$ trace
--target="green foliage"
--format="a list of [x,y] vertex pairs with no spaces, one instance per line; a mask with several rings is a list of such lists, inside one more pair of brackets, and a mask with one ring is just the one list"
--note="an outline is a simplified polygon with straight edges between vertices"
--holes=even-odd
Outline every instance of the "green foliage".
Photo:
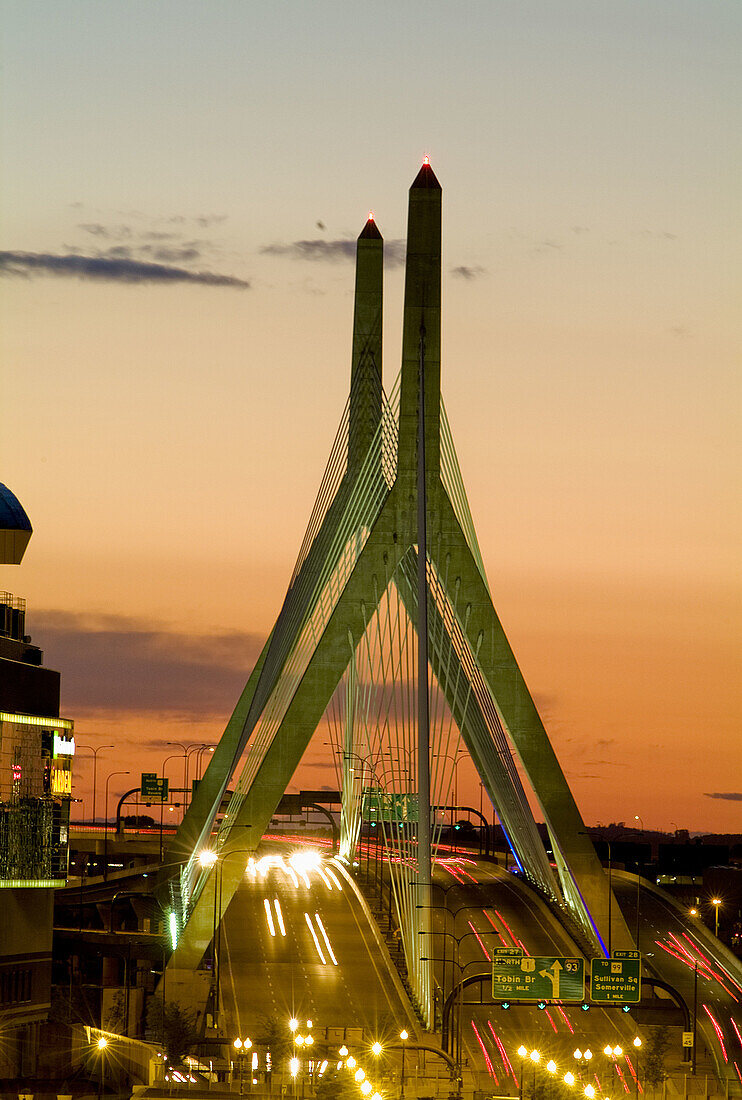
[[642,1075],[645,1083],[653,1087],[662,1083],[666,1075],[665,1061],[670,1043],[669,1031],[666,1026],[651,1027],[643,1058]]
[[126,1029],[126,1010],[125,995],[123,990],[117,990],[113,998],[106,1017],[103,1023],[103,1029],[112,1032],[119,1034],[123,1034]]
[[158,1038],[162,1037],[166,1055],[170,1063],[176,1066],[180,1064],[185,1056],[191,1052],[198,1038],[196,1014],[185,1009],[176,1001],[168,1001],[165,1007],[163,1020],[163,1003],[161,997],[155,997],[150,1002],[147,1012],[147,1025]]
[[350,1071],[345,1069],[339,1071],[329,1068],[322,1077],[317,1080],[315,1091],[316,1100],[358,1100],[358,1088]]
[[271,1054],[274,1073],[280,1071],[287,1063],[293,1052],[293,1042],[286,1023],[282,1023],[274,1016],[264,1017],[261,1033],[259,1037],[259,1042],[267,1047]]

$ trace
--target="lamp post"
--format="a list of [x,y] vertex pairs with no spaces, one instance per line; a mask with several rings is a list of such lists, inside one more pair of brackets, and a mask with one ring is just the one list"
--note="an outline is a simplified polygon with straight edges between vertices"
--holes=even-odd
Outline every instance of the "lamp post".
[[[219,935],[221,927],[222,911],[222,876],[224,864],[229,856],[236,855],[252,855],[252,849],[234,849],[228,850],[221,856],[213,849],[204,849],[199,852],[197,859],[202,869],[210,871],[216,867],[217,871],[214,877],[214,895],[212,941],[212,971],[211,994],[213,1018],[213,1025],[218,1031],[218,1025],[220,1001],[220,977],[219,973],[220,959]],[[250,823],[240,827],[251,828]]]
[[108,873],[108,796],[110,779],[119,775],[126,775],[131,774],[129,770],[111,772],[107,777],[105,787],[105,811],[104,834],[104,880],[107,880]]
[[[640,951],[640,905],[641,875],[637,864],[637,884],[636,907],[636,928],[635,939],[637,951]],[[640,837],[643,838],[644,828],[644,824],[642,818],[638,815],[634,815],[634,820],[638,821],[640,826]],[[651,860],[651,852],[650,854],[650,862]]]
[[637,1035],[632,1042],[636,1052],[635,1092],[635,1098],[638,1100],[639,1092],[639,1056],[642,1045],[642,1039]]
[[184,762],[183,767],[183,782],[184,788],[187,788],[187,764],[188,756],[187,758],[188,747],[182,743],[167,741],[165,745],[172,747],[177,747],[183,750],[181,754]]
[[721,899],[717,897],[711,898],[711,904],[715,910],[715,935],[718,939],[719,931],[719,909],[722,903]]
[[97,756],[98,752],[108,748],[114,748],[113,743],[95,748],[91,746],[78,745],[78,752],[84,750],[92,752],[94,757],[93,780],[93,790],[92,819],[95,824],[96,810],[96,797],[97,775]]
[[242,1039],[238,1037],[233,1042],[234,1049],[237,1053],[240,1072],[239,1077],[239,1094],[242,1096],[244,1092],[244,1058],[249,1052],[252,1047],[252,1042],[250,1038]]
[[104,1087],[104,1080],[105,1066],[104,1062],[105,1056],[105,1051],[108,1045],[106,1037],[101,1035],[96,1042],[96,1047],[99,1053],[99,1073],[98,1096],[99,1100],[102,1095]]
[[401,1071],[400,1084],[400,1094],[401,1100],[404,1098],[405,1076],[405,1058],[406,1042],[409,1037],[408,1032],[404,1028],[400,1033],[400,1039],[402,1043]]

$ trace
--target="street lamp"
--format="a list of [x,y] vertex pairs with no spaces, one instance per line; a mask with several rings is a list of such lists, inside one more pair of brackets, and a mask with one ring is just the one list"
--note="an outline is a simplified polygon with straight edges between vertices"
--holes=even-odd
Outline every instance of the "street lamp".
[[233,1041],[233,1045],[238,1056],[238,1061],[240,1070],[239,1085],[239,1092],[242,1096],[244,1091],[243,1080],[244,1057],[252,1047],[252,1042],[250,1038],[243,1040],[238,1037]]
[[94,757],[93,780],[93,793],[92,820],[95,824],[96,810],[96,791],[97,769],[97,756],[98,752],[108,748],[114,748],[116,745],[111,744],[95,747],[81,745],[77,747],[77,753],[84,750],[92,752]]
[[107,777],[105,787],[105,811],[104,834],[104,880],[107,880],[108,874],[108,803],[109,783],[111,778],[120,775],[126,775],[131,774],[129,770],[111,772]]
[[635,1098],[638,1100],[639,1088],[639,1053],[642,1046],[642,1041],[640,1037],[636,1036],[633,1041],[633,1045],[636,1051],[636,1060],[635,1083]]
[[401,1073],[400,1086],[400,1094],[401,1100],[404,1100],[405,1070],[405,1058],[406,1042],[409,1037],[408,1032],[404,1028],[400,1033],[400,1039],[402,1043]]
[[722,903],[722,899],[715,897],[711,899],[711,905],[714,906],[715,912],[715,935],[718,939],[719,929],[719,908]]
[[105,1051],[108,1045],[108,1041],[106,1037],[101,1035],[96,1042],[96,1046],[99,1056],[99,1073],[98,1096],[99,1100],[102,1096],[104,1084],[105,1062],[104,1063]]

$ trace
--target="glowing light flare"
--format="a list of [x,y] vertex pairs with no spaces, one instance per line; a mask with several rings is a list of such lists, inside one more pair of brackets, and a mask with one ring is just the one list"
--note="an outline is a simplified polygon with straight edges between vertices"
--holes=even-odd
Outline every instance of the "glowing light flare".
[[298,1058],[292,1057],[289,1063],[290,1072],[292,1077],[296,1077],[299,1071],[300,1067],[300,1062]]
[[589,1100],[593,1100],[595,1093],[595,1088],[591,1084],[587,1084],[584,1089],[584,1094]]
[[548,1072],[552,1074],[556,1073],[557,1069],[556,1063],[552,1060],[546,1063],[546,1068]]
[[518,1055],[522,1058],[524,1058],[527,1056],[528,1052],[525,1046],[521,1045],[517,1051]]
[[201,867],[205,869],[213,867],[216,863],[218,859],[217,853],[211,849],[204,849],[199,852],[198,861]]
[[430,166],[430,160],[429,155],[426,154],[423,159],[423,166]]
[[574,1074],[570,1070],[566,1074],[565,1072],[563,1079],[566,1084],[571,1087],[574,1086],[576,1078]]
[[108,1041],[105,1036],[100,1036],[97,1041],[96,1045],[99,1050],[103,1050],[108,1046]]
[[297,1031],[299,1024],[298,1019],[292,1017],[289,1022],[289,1029],[293,1032]]
[[362,1082],[365,1078],[365,1073],[363,1069],[359,1067],[354,1074],[354,1078],[358,1083]]
[[382,1046],[380,1042],[377,1041],[373,1043],[371,1048],[373,1055],[379,1056],[382,1052]]
[[366,1096],[371,1093],[372,1089],[371,1083],[366,1079],[361,1084],[361,1090],[362,1094]]
[[356,1065],[356,1060],[351,1054],[347,1059],[346,1063],[348,1068],[352,1070]]

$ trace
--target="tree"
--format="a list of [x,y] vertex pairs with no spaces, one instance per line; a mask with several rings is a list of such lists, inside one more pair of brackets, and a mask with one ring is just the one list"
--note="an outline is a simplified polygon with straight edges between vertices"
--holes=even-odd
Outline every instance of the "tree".
[[168,1061],[174,1065],[179,1065],[186,1055],[190,1053],[198,1038],[197,1027],[197,1014],[182,1007],[178,1002],[170,1001],[165,1005],[163,1018],[163,1003],[161,997],[155,997],[150,1002],[147,1012],[147,1025],[157,1037],[162,1039]]
[[662,1083],[666,1076],[665,1060],[670,1044],[669,1032],[666,1026],[651,1027],[643,1062],[643,1075],[645,1083],[653,1087]]

